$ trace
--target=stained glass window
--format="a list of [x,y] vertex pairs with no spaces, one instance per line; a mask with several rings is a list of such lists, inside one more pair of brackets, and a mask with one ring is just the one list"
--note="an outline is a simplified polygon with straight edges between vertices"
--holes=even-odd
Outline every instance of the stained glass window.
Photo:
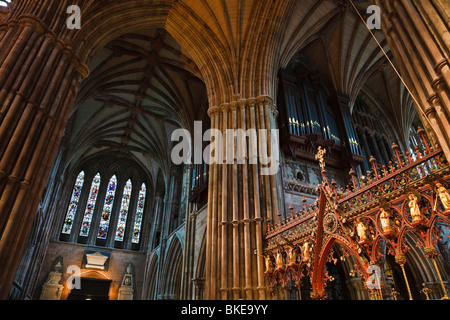
[[139,195],[136,213],[134,225],[134,229],[132,239],[132,243],[139,243],[140,234],[143,215],[146,192],[146,188],[145,183],[143,183],[140,190]]
[[132,185],[131,180],[128,180],[124,188],[122,199],[119,216],[118,223],[115,240],[118,241],[123,241],[126,224],[127,217],[128,213],[131,194],[132,189]]
[[62,231],[62,233],[69,234],[71,233],[72,226],[75,215],[77,209],[80,196],[82,188],[84,182],[84,178],[85,174],[82,170],[77,177],[73,189],[71,198],[67,212]]
[[98,235],[97,237],[101,239],[106,239],[107,234],[110,220],[111,216],[115,193],[116,191],[117,179],[115,175],[113,175],[110,180],[109,183],[106,195],[99,227]]
[[98,172],[93,179],[91,186],[90,191],[89,197],[87,202],[80,232],[81,237],[82,236],[88,236],[90,228],[94,210],[99,188],[100,182],[100,175]]

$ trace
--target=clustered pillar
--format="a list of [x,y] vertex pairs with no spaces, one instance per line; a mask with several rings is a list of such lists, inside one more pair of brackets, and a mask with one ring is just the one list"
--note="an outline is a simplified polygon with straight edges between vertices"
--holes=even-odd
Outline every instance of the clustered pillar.
[[38,204],[53,162],[81,81],[88,73],[88,68],[80,62],[72,50],[52,32],[48,30],[44,22],[38,18],[30,15],[23,15],[16,19],[10,19],[7,24],[0,25],[0,186],[0,264],[0,271],[2,278],[0,285],[0,298],[6,300],[26,242]]
[[[270,142],[259,146],[248,144],[247,155],[244,162],[239,164],[235,155],[233,163],[227,162],[225,155],[222,163],[211,163],[209,175],[208,212],[207,229],[206,279],[205,298],[210,299],[266,299],[266,288],[264,276],[263,247],[263,238],[267,221],[276,223],[278,208],[278,201],[276,179],[276,175],[261,175],[260,170],[262,165],[254,159],[249,159],[248,155],[261,154],[261,147],[270,156],[272,152],[279,152],[279,150],[271,150]],[[261,96],[256,98],[242,99],[210,108],[208,113],[211,118],[212,128],[219,130],[224,134],[226,129],[241,129],[245,131],[249,129],[276,129],[275,121],[277,112],[271,98],[266,96]],[[254,153],[250,152],[252,147],[259,149]],[[224,152],[227,144],[223,143]]]
[[450,154],[450,127],[449,123],[450,117],[450,63],[448,59],[450,55],[448,26],[444,25],[448,22],[448,16],[445,10],[445,0],[434,0],[432,6],[429,2],[418,0],[403,0],[389,1],[375,0],[374,3],[381,7],[383,29],[390,47],[393,53],[400,72],[416,100],[419,109],[419,114],[426,130],[431,139],[437,140],[449,160]]

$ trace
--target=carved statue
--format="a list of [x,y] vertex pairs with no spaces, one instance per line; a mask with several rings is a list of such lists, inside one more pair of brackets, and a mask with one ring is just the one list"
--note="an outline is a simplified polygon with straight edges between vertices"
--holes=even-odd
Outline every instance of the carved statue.
[[295,251],[293,247],[291,247],[290,246],[288,255],[289,259],[289,264],[295,264],[296,262],[296,256]]
[[408,197],[409,199],[408,205],[410,209],[410,213],[413,221],[411,222],[417,222],[422,220],[422,215],[418,204],[418,200],[417,196],[412,193],[410,193]]
[[265,272],[267,272],[271,273],[272,271],[272,263],[270,254],[264,255],[257,254],[255,250],[255,253],[256,255],[264,258],[265,260],[265,268],[266,268]]
[[303,253],[303,257],[302,261],[306,262],[309,261],[310,257],[310,245],[308,241],[307,241],[303,244],[302,249]]
[[282,250],[278,250],[276,257],[276,265],[277,269],[282,269],[283,267],[283,261],[281,251]]
[[357,222],[356,227],[357,233],[361,241],[363,240],[367,240],[367,236],[366,232],[367,230],[367,226],[362,221],[358,219]]
[[266,272],[272,272],[272,264],[270,255],[269,254],[265,256],[264,255],[265,260]]
[[389,218],[390,216],[390,215],[384,208],[380,208],[380,220],[382,228],[384,233],[392,232],[392,231]]
[[446,188],[439,182],[436,183],[438,197],[441,201],[443,206],[446,211],[450,209],[450,194]]

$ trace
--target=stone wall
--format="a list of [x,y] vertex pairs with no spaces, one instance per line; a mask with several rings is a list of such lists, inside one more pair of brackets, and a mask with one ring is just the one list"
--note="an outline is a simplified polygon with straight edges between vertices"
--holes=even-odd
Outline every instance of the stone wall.
[[[34,295],[34,299],[39,299],[43,285],[46,281],[54,263],[58,257],[62,257],[63,265],[63,276],[60,282],[64,287],[60,300],[66,300],[70,292],[66,284],[66,282],[71,273],[67,273],[67,267],[74,265],[81,268],[80,273],[81,277],[93,278],[92,277],[112,280],[109,293],[109,300],[117,300],[119,287],[126,270],[128,264],[132,263],[134,267],[135,292],[134,299],[140,299],[143,283],[145,260],[145,253],[115,249],[98,247],[93,247],[77,244],[52,241],[49,246],[46,257],[43,264]],[[105,263],[105,270],[86,268],[86,262],[84,256],[86,251],[97,251],[105,255],[109,255],[109,259]]]

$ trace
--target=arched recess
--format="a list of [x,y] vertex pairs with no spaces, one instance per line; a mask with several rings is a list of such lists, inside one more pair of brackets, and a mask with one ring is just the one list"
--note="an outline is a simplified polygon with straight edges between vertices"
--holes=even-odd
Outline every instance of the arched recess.
[[79,287],[76,286],[69,290],[67,300],[105,300],[114,299],[115,292],[115,288],[111,286],[112,282],[113,281],[100,271],[89,270],[81,273],[80,272]]
[[326,270],[325,268],[326,264],[330,259],[330,255],[333,249],[337,244],[341,247],[342,251],[354,258],[355,264],[352,268],[354,272],[358,272],[365,280],[366,274],[366,267],[360,258],[358,253],[354,250],[346,240],[341,237],[337,235],[331,235],[326,241],[322,248],[318,261],[314,263],[314,268],[311,281],[312,289],[312,297],[316,296],[322,299],[326,298],[325,291],[325,286],[326,282],[325,275]]
[[152,252],[148,258],[146,272],[144,282],[144,287],[142,295],[143,300],[156,300],[156,287],[158,271],[158,263],[159,257],[156,252]]
[[149,247],[152,250],[159,246],[160,242],[163,225],[164,201],[166,194],[166,184],[164,176],[161,170],[158,170],[158,173],[156,174],[155,189],[155,196],[153,214],[153,225],[152,230],[151,241]]
[[[418,238],[413,232],[407,232],[405,235],[405,242],[409,249],[406,253],[406,261],[405,268],[407,272],[407,277],[412,295],[414,300],[422,299],[426,298],[420,292],[423,283],[427,284],[432,290],[429,297],[436,299],[442,298],[443,294],[441,287],[439,284],[439,279],[435,268],[431,260],[425,256],[425,252],[418,243]],[[439,273],[444,276],[443,281],[447,280],[445,269],[442,264],[438,263]],[[436,260],[441,262],[441,256],[439,255]]]
[[163,272],[161,280],[163,281],[161,290],[159,294],[163,300],[178,300],[180,297],[182,270],[183,252],[182,247],[180,241],[176,235],[174,235],[168,246],[162,272]]
[[109,279],[105,274],[104,274],[98,271],[93,271],[89,270],[91,271],[87,271],[80,273],[80,277],[85,278],[102,279],[110,280]]
[[195,273],[194,282],[194,287],[195,289],[194,296],[196,300],[204,300],[204,282],[206,274],[205,275],[206,257],[206,230],[203,234],[201,242],[200,249],[198,253]]

